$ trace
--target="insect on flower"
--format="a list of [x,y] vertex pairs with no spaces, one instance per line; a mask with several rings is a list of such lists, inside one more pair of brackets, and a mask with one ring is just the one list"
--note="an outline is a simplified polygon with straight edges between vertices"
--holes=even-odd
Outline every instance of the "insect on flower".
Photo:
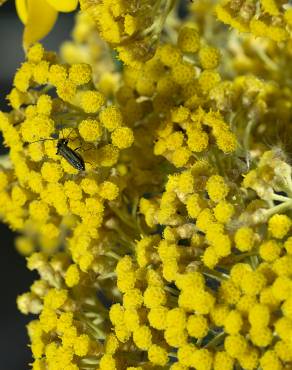
[[77,148],[75,150],[71,149],[68,145],[69,139],[59,139],[57,143],[57,152],[56,154],[61,156],[70,164],[76,169],[80,171],[84,171],[85,169],[85,164],[83,159],[80,154],[76,152]]
[[84,171],[85,169],[85,163],[82,157],[77,151],[80,147],[73,149],[68,146],[69,140],[70,135],[72,131],[71,131],[68,137],[68,138],[55,139],[51,138],[38,140],[30,143],[26,143],[27,145],[30,144],[37,142],[51,140],[58,140],[57,143],[57,150],[56,154],[61,156],[62,157],[73,167],[79,171]]

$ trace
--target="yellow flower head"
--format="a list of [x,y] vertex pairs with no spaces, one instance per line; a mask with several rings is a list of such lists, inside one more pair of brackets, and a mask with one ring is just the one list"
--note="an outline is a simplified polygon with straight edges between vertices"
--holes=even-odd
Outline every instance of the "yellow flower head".
[[218,175],[214,175],[209,178],[207,183],[206,185],[206,189],[210,198],[215,202],[218,202],[224,199],[227,195],[229,191],[229,187],[228,186],[224,180],[224,178]]
[[268,228],[270,232],[275,238],[282,239],[289,231],[291,227],[292,223],[289,217],[285,215],[282,215],[276,214],[269,219]]

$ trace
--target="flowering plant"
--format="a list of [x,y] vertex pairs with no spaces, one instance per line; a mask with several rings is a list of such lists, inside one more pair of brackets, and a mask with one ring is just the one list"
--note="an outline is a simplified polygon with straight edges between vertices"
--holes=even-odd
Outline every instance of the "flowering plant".
[[[200,0],[184,4],[170,0],[81,0],[71,41],[64,42],[58,54],[45,50],[39,41],[52,27],[58,11],[73,11],[77,6],[77,0],[17,0],[17,11],[25,26],[23,39],[27,57],[16,73],[11,91],[7,98],[11,108],[10,113],[0,113],[0,128],[10,155],[0,158],[0,214],[3,221],[20,234],[16,239],[16,247],[27,259],[28,270],[37,270],[40,277],[27,292],[17,298],[18,309],[25,314],[32,313],[36,318],[28,324],[34,370],[116,370],[167,369],[176,370],[289,369],[292,365],[292,183],[291,175],[292,93],[291,77],[292,35],[292,8],[287,0]],[[186,6],[184,17],[179,16],[182,4]],[[45,20],[42,9],[47,9]]]

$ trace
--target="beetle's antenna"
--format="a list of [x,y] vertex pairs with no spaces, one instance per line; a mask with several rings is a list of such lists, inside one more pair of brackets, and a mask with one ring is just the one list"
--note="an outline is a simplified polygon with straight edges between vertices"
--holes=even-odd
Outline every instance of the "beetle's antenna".
[[31,142],[24,142],[24,144],[25,146],[29,144],[40,142],[46,141],[49,140],[56,140],[58,139],[50,138],[45,138],[47,139],[42,139]]
[[73,132],[74,128],[75,127],[73,127],[70,132],[67,138],[69,140],[70,137],[72,132]]

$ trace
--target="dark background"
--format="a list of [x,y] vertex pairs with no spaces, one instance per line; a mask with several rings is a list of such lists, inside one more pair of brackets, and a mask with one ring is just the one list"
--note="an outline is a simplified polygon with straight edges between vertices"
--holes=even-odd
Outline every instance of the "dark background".
[[[13,240],[15,235],[10,231],[6,225],[0,223],[0,237],[1,241],[0,252],[0,290],[1,294],[0,307],[0,370],[26,370],[30,368],[31,357],[25,325],[33,318],[22,315],[17,309],[16,304],[16,296],[29,290],[31,284],[37,275],[26,269],[25,258],[17,254],[15,249]],[[14,1],[8,0],[0,9],[0,110],[5,111],[10,110],[5,101],[5,97],[10,91],[14,73],[24,58],[22,47],[22,36],[23,26],[16,14],[14,6]],[[52,32],[46,38],[43,42],[46,48],[52,50],[57,50],[62,41],[70,38],[70,32],[72,28],[74,19],[73,14],[59,14],[58,20]],[[0,154],[6,152],[0,140]]]

